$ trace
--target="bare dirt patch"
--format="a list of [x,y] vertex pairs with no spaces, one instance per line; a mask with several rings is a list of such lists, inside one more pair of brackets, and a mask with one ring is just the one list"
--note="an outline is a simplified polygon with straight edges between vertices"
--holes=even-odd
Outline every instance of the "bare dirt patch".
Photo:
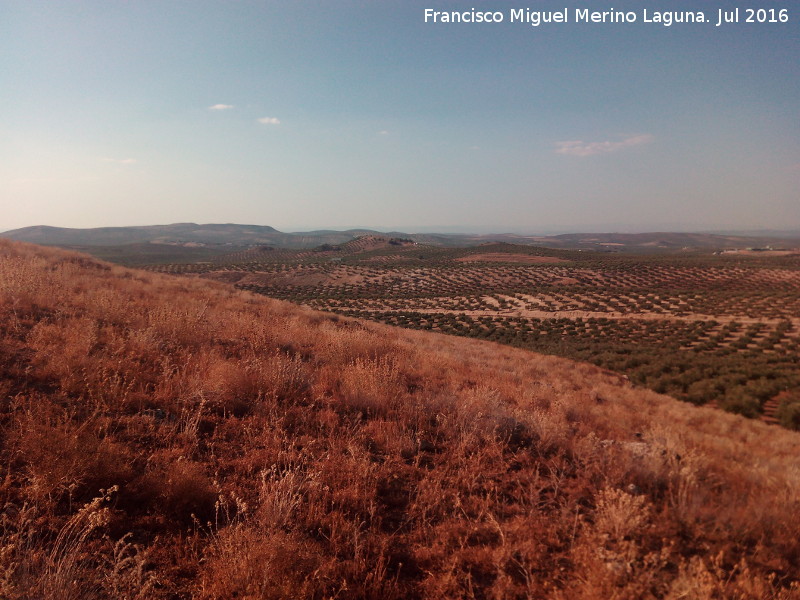
[[361,259],[363,263],[377,263],[400,262],[404,262],[412,260],[412,257],[402,255],[398,254],[393,254],[389,255],[382,255],[369,257]]
[[[242,285],[275,286],[308,286],[339,285],[357,285],[364,284],[367,279],[366,275],[353,273],[345,269],[326,270],[322,269],[304,269],[300,268],[277,272],[241,272],[221,271],[204,274],[204,278]],[[372,277],[376,280],[382,280],[384,275]]]
[[721,252],[724,255],[752,256],[757,257],[790,256],[800,255],[800,249],[772,250],[754,250],[740,249],[738,250],[728,250]]
[[548,264],[567,263],[572,262],[567,259],[556,257],[540,256],[524,254],[502,253],[482,253],[462,257],[455,259],[458,262],[496,262],[526,264]]

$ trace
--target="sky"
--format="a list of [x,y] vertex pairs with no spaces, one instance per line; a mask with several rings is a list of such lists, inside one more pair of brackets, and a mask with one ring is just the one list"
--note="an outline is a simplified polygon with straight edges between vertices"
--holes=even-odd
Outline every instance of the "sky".
[[[364,226],[384,230],[540,233],[622,231],[800,230],[800,2],[742,3],[727,0],[639,2],[381,0],[267,1],[0,1],[0,230],[36,225],[88,227],[196,222],[270,225],[284,231]],[[442,12],[493,11],[504,17],[500,23],[425,23],[425,9]],[[644,9],[651,20],[655,11],[703,11],[708,23],[644,23]],[[567,11],[568,23],[511,22],[511,10]],[[636,22],[575,22],[576,10],[611,11],[632,12]],[[787,23],[744,23],[747,7],[786,9]],[[717,25],[718,11],[740,6],[740,22]]]

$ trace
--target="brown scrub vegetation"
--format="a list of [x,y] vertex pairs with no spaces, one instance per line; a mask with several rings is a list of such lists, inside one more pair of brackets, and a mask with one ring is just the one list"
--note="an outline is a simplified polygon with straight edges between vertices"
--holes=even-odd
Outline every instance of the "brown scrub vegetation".
[[617,375],[594,366],[485,341],[403,329],[318,312],[204,280],[130,270],[68,252],[0,240],[0,598],[382,598],[799,598],[800,538],[797,534],[800,434],[634,388]]

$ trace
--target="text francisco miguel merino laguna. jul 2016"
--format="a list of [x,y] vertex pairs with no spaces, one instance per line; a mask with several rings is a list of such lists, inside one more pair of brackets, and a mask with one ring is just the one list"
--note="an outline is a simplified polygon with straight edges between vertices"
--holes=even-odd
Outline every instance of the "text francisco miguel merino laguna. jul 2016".
[[789,22],[789,10],[784,8],[743,8],[717,9],[710,11],[686,11],[642,9],[641,12],[616,10],[598,11],[585,8],[579,8],[550,11],[539,11],[526,8],[509,9],[508,12],[470,9],[462,11],[442,11],[426,8],[423,15],[425,23],[464,23],[469,24],[508,23],[525,23],[536,27],[548,24],[583,23],[614,24],[636,23],[657,24],[668,27],[677,24],[711,23],[717,26],[734,23],[770,23],[783,24]]

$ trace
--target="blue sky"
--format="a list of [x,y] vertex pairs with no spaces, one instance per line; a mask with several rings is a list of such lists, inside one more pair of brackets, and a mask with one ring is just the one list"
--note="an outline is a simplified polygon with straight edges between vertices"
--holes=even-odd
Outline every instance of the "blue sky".
[[[194,221],[267,224],[283,230],[361,226],[404,229],[512,232],[800,229],[800,2],[769,3],[788,10],[789,23],[716,24],[718,9],[731,10],[735,2],[476,2],[415,1],[233,2],[0,2],[0,199],[0,230],[39,224],[85,227]],[[566,23],[535,26],[509,22],[509,9],[568,10],[571,21],[576,8],[611,9],[635,11],[637,23]],[[424,24],[424,9],[460,11],[472,9],[502,11],[504,23]],[[661,25],[640,22],[643,10],[703,10],[712,23]]]

